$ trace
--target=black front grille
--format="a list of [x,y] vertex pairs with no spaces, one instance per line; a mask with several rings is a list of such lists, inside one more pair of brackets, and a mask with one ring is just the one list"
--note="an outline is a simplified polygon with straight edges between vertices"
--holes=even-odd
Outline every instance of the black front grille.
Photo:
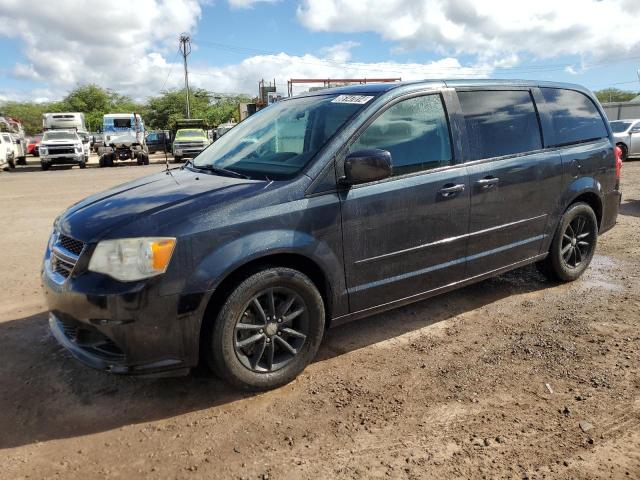
[[48,146],[48,153],[51,154],[74,154],[76,149],[72,146]]
[[58,239],[57,244],[68,251],[78,256],[80,255],[84,247],[84,243],[67,236],[60,234]]
[[84,350],[98,357],[111,361],[119,361],[124,360],[125,356],[123,351],[118,347],[114,341],[92,326],[62,315],[57,314],[57,318],[58,324],[65,336],[72,342]]
[[51,269],[56,273],[63,276],[64,278],[68,278],[75,267],[75,263],[72,263],[65,259],[57,255],[54,251],[51,255]]

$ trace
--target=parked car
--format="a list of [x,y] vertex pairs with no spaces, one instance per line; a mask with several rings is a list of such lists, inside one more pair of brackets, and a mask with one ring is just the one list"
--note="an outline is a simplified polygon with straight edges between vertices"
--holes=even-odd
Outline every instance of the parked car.
[[86,166],[86,147],[85,143],[75,130],[49,130],[44,133],[39,149],[41,165],[42,170],[48,170],[51,165],[60,164],[77,165],[83,170]]
[[39,156],[39,145],[41,141],[42,137],[42,135],[36,135],[34,136],[33,136],[28,139],[27,148],[27,154],[37,157]]
[[153,131],[148,133],[146,137],[146,143],[149,153],[164,152],[172,152],[171,144],[170,131]]
[[545,82],[456,80],[360,85],[314,92],[275,103],[240,123],[182,168],[155,174],[89,197],[67,209],[55,222],[43,263],[42,278],[50,313],[50,327],[57,340],[81,361],[108,372],[132,374],[184,374],[201,360],[234,385],[247,389],[273,388],[291,381],[315,357],[326,328],[436,295],[532,263],[556,282],[580,278],[592,259],[599,235],[614,227],[620,202],[620,159],[607,120],[595,96],[580,86]]
[[0,167],[4,170],[11,169],[15,168],[15,160],[13,142],[9,133],[0,133]]
[[635,157],[640,156],[640,119],[632,119],[628,120],[620,120],[609,122],[612,130],[615,143],[622,151],[621,158],[624,161],[631,157]]

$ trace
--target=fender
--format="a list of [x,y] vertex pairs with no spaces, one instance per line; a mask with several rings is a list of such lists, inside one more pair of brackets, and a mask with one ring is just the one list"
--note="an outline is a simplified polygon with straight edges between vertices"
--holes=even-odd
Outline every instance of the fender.
[[548,251],[555,231],[562,215],[571,204],[580,196],[586,193],[595,195],[598,198],[600,209],[602,209],[603,199],[603,193],[602,186],[594,177],[586,177],[573,178],[561,196],[554,211],[549,217],[547,228],[547,234],[541,248],[541,253]]
[[323,273],[330,287],[331,299],[334,315],[346,314],[348,309],[346,289],[342,262],[336,253],[327,243],[304,232],[293,230],[276,229],[264,231],[254,232],[223,244],[205,256],[195,267],[192,274],[187,280],[183,294],[198,293],[205,292],[206,304],[214,291],[226,277],[239,268],[255,260],[274,254],[295,254],[303,256],[317,265]]

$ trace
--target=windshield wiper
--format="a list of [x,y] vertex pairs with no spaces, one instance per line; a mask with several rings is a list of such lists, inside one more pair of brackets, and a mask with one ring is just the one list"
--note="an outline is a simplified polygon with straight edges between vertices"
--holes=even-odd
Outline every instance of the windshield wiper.
[[236,171],[212,165],[208,165],[196,166],[190,158],[184,166],[187,166],[189,163],[194,169],[209,171],[216,174],[221,175],[228,176],[236,178],[248,179],[252,178],[249,176]]

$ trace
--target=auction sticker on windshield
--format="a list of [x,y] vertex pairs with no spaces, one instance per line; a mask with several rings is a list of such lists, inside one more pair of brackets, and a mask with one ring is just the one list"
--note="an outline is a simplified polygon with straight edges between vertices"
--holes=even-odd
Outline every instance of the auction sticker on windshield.
[[340,95],[331,101],[333,103],[337,103],[358,104],[364,104],[371,100],[374,96],[354,95]]

